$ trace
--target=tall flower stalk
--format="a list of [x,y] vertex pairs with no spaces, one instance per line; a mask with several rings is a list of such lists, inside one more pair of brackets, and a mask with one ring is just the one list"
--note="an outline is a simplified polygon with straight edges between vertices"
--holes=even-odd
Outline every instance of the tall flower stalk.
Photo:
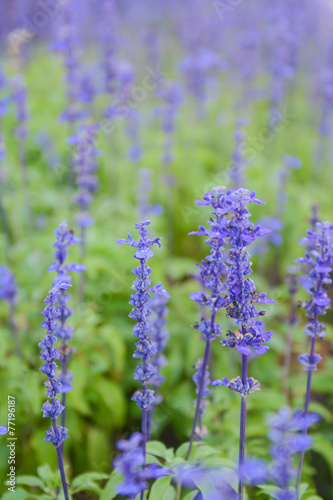
[[[61,424],[64,428],[66,414],[65,410],[66,400],[66,394],[73,389],[73,385],[72,373],[68,369],[68,364],[69,358],[73,355],[74,349],[68,342],[71,341],[74,333],[72,326],[67,324],[67,320],[74,314],[68,305],[71,296],[67,292],[65,287],[62,287],[57,295],[58,324],[53,334],[61,340],[60,353],[59,359],[61,366],[61,371],[57,374],[58,380],[61,385],[59,391],[62,395],[62,404],[64,408],[61,418]],[[70,284],[72,277],[70,273],[83,271],[86,267],[74,262],[69,265],[66,261],[68,254],[68,247],[81,242],[81,238],[75,237],[72,231],[67,229],[67,225],[64,220],[54,232],[56,240],[53,246],[55,249],[54,256],[55,258],[52,264],[48,269],[49,273],[54,271],[58,274],[54,280],[53,284],[62,283]]]
[[163,353],[165,347],[169,336],[168,330],[166,328],[167,322],[166,315],[168,312],[167,304],[168,302],[168,298],[164,296],[156,295],[149,304],[153,314],[153,318],[152,322],[153,330],[151,336],[153,342],[155,343],[157,352],[151,359],[151,364],[156,368],[156,374],[152,381],[152,383],[154,394],[154,401],[149,411],[148,418],[148,438],[150,435],[154,414],[156,406],[162,402],[163,398],[158,392],[160,385],[164,382],[165,378],[161,375],[160,370],[168,363]]
[[[137,322],[133,329],[133,335],[139,339],[136,345],[136,349],[132,357],[142,360],[134,372],[134,379],[140,381],[142,385],[142,389],[138,389],[131,398],[142,411],[142,451],[143,455],[142,468],[144,469],[146,465],[146,443],[148,439],[148,412],[152,407],[155,398],[154,391],[147,386],[153,383],[157,373],[157,369],[151,362],[151,357],[157,354],[157,348],[156,344],[151,337],[153,327],[148,318],[151,314],[149,303],[151,297],[151,293],[155,293],[161,296],[171,297],[162,287],[161,282],[155,286],[151,287],[151,281],[149,277],[152,271],[147,264],[148,260],[155,254],[150,248],[156,244],[161,247],[160,238],[150,239],[148,233],[147,226],[151,223],[149,221],[134,224],[140,235],[138,243],[133,239],[130,233],[128,233],[128,240],[124,239],[117,240],[118,245],[127,244],[136,248],[134,258],[139,261],[139,265],[132,271],[136,278],[133,284],[132,288],[135,292],[131,295],[130,304],[134,307],[129,316]],[[141,500],[143,499],[143,490],[141,493]]]
[[17,125],[15,129],[15,134],[18,141],[18,153],[21,172],[25,210],[27,228],[31,231],[32,229],[32,221],[31,206],[29,192],[29,179],[27,163],[26,146],[26,139],[28,134],[27,125],[28,118],[26,85],[22,76],[18,75],[12,82],[12,98],[16,107],[16,117]]
[[227,233],[226,228],[228,224],[227,215],[232,206],[230,199],[230,191],[226,191],[225,187],[217,187],[205,194],[202,201],[197,199],[196,204],[202,206],[209,206],[212,208],[211,213],[215,217],[208,222],[209,228],[203,226],[199,226],[199,231],[188,233],[191,235],[207,236],[206,244],[211,248],[208,256],[203,260],[201,265],[196,264],[207,292],[194,292],[189,297],[202,305],[200,306],[209,308],[210,316],[202,319],[199,323],[193,326],[205,337],[205,351],[201,366],[201,375],[199,375],[200,380],[197,392],[196,406],[195,411],[186,459],[188,459],[190,455],[196,431],[197,422],[202,408],[202,401],[204,390],[205,375],[207,368],[210,354],[211,342],[218,336],[222,334],[222,329],[220,325],[216,320],[216,316],[219,310],[226,305],[224,297],[226,290],[226,286],[222,280],[227,271],[227,267],[223,259],[224,248],[226,244],[225,237]]
[[40,370],[47,376],[48,380],[45,383],[49,400],[43,404],[42,410],[44,418],[51,418],[52,425],[46,432],[46,436],[44,440],[53,444],[57,451],[58,463],[65,500],[69,500],[63,462],[62,447],[64,440],[68,438],[67,429],[57,424],[57,420],[60,414],[64,411],[64,407],[56,396],[61,390],[61,382],[55,377],[57,366],[56,360],[62,358],[59,350],[54,347],[57,340],[56,333],[59,327],[57,320],[61,314],[59,310],[56,306],[60,290],[65,290],[71,286],[69,283],[58,281],[49,292],[48,296],[45,300],[46,306],[41,314],[45,317],[41,327],[46,330],[46,334],[38,345],[41,349],[41,360],[45,361]]
[[[268,231],[255,225],[249,220],[251,215],[247,207],[250,203],[263,204],[260,200],[255,198],[255,193],[242,188],[230,193],[231,211],[225,236],[229,244],[229,257],[227,261],[228,266],[226,304],[227,317],[232,318],[234,323],[238,327],[235,331],[227,333],[228,339],[222,339],[222,345],[227,347],[236,348],[241,355],[241,375],[230,381],[226,378],[214,381],[212,385],[224,385],[241,395],[239,457],[239,470],[243,468],[245,453],[246,419],[246,399],[249,394],[261,388],[259,382],[252,378],[248,378],[248,357],[254,349],[257,354],[263,354],[270,348],[264,344],[270,340],[273,332],[264,330],[264,323],[257,319],[265,314],[265,311],[258,311],[254,304],[274,302],[263,293],[258,294],[254,283],[248,276],[252,273],[250,255],[247,249],[257,238],[263,236]],[[240,475],[238,489],[239,499],[242,500],[244,484]]]
[[[78,213],[75,215],[75,219],[80,228],[80,235],[81,237],[80,244],[81,256],[80,254],[81,261],[84,261],[86,250],[86,236],[87,228],[95,223],[89,213],[89,207],[93,200],[93,195],[99,187],[99,183],[96,174],[98,164],[96,160],[99,155],[99,151],[96,146],[98,125],[92,123],[83,125],[78,128],[77,135],[69,139],[69,143],[75,145],[75,151],[72,161],[73,168],[76,175],[76,182],[78,190],[73,199],[78,209]],[[80,276],[79,291],[79,301],[82,302],[84,297],[84,289],[85,283],[83,272]]]
[[[326,334],[326,328],[324,323],[319,320],[319,317],[326,314],[330,307],[331,300],[328,296],[328,287],[332,282],[330,277],[333,267],[333,226],[328,222],[318,222],[316,225],[316,231],[308,230],[308,236],[301,239],[300,244],[310,245],[311,250],[305,253],[305,257],[299,258],[295,261],[305,265],[307,279],[302,281],[311,297],[300,305],[305,309],[308,320],[304,333],[311,338],[310,350],[310,354],[304,353],[298,359],[307,373],[307,380],[304,410],[304,415],[308,414],[311,395],[312,372],[317,370],[317,364],[323,359],[320,355],[315,353],[315,346],[317,338],[322,340]],[[296,490],[298,495],[302,474],[305,451],[300,455]]]

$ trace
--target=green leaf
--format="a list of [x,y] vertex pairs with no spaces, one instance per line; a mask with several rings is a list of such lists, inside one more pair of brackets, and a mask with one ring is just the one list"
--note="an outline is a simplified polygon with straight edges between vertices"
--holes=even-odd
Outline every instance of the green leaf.
[[30,500],[34,497],[23,489],[21,488],[15,488],[15,492],[9,491],[6,492],[1,498],[1,500],[13,500],[15,497],[15,500]]
[[82,489],[83,486],[94,481],[101,481],[101,480],[109,478],[109,476],[110,475],[101,473],[95,472],[88,472],[77,476],[72,480],[71,485],[72,488],[75,489],[79,487]]
[[158,457],[162,457],[166,460],[171,459],[170,456],[170,449],[168,450],[164,444],[159,441],[155,440],[152,440],[147,443],[146,451],[149,453]]
[[149,500],[164,500],[166,497],[167,491],[171,482],[171,476],[165,476],[156,480],[151,489],[151,492],[149,496]]
[[111,500],[117,496],[117,492],[115,491],[115,487],[120,484],[121,484],[122,480],[122,475],[117,472],[118,471],[113,471],[107,483],[106,484],[100,497],[100,500]]
[[21,475],[23,476],[18,476],[15,483],[27,486],[35,487],[43,489],[45,492],[45,485],[43,481],[39,478],[35,476],[31,475]]
[[194,490],[196,491],[193,491],[189,493],[184,497],[183,498],[182,500],[193,500],[198,493],[198,490]]

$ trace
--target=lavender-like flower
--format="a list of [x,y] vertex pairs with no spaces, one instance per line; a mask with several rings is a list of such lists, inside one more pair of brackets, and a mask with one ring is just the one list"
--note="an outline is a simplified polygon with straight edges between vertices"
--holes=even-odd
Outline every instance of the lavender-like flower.
[[238,189],[245,184],[245,175],[244,173],[247,165],[247,161],[244,155],[243,151],[245,138],[244,128],[247,124],[248,120],[244,118],[236,121],[235,127],[234,140],[235,144],[234,149],[232,153],[232,167],[230,172],[230,176],[232,184],[234,189]]
[[165,379],[160,372],[161,369],[168,364],[167,360],[163,353],[169,336],[169,332],[166,328],[167,322],[166,315],[168,311],[167,305],[168,301],[168,297],[157,295],[150,301],[150,308],[153,314],[151,339],[155,344],[157,353],[151,358],[151,364],[155,367],[156,373],[152,380],[152,384],[154,393],[154,400],[148,414],[148,436],[150,435],[155,407],[163,401],[162,396],[158,394],[158,389]]
[[150,215],[159,216],[163,214],[164,210],[163,206],[149,203],[149,197],[152,186],[151,179],[151,170],[146,168],[142,168],[138,170],[139,183],[138,181],[137,200],[137,209],[138,215],[140,220],[146,220]]
[[186,459],[190,455],[197,423],[199,417],[204,388],[205,375],[209,361],[211,341],[222,334],[222,329],[219,323],[216,322],[216,316],[219,310],[224,307],[226,303],[224,297],[226,290],[226,285],[222,281],[223,276],[227,271],[227,267],[223,259],[223,252],[226,244],[225,237],[228,234],[226,228],[228,224],[227,215],[232,208],[232,203],[230,199],[231,191],[226,191],[226,187],[217,187],[205,194],[202,201],[197,199],[196,204],[202,206],[212,206],[211,214],[215,217],[208,222],[209,228],[203,226],[199,226],[199,231],[188,233],[191,235],[207,236],[206,244],[211,248],[208,256],[197,267],[200,271],[202,280],[208,292],[195,292],[190,295],[190,298],[201,304],[202,307],[208,307],[210,314],[210,318],[204,317],[199,323],[193,326],[204,336],[206,343],[205,352],[202,364],[200,383],[197,395],[197,401],[188,450]]
[[83,125],[78,128],[77,135],[68,139],[68,142],[76,147],[76,150],[72,162],[74,170],[77,175],[76,181],[78,188],[78,192],[74,197],[73,201],[77,204],[79,211],[75,218],[77,223],[81,227],[81,231],[94,223],[93,219],[89,216],[88,210],[93,198],[93,194],[98,188],[99,184],[96,175],[98,164],[95,158],[99,157],[99,152],[96,145],[98,125],[91,123]]
[[6,435],[8,432],[8,428],[6,426],[2,425],[0,425],[0,435]]
[[124,477],[123,483],[116,487],[116,490],[120,495],[125,496],[130,499],[135,499],[137,495],[144,492],[148,487],[147,479],[156,479],[167,474],[167,470],[153,464],[146,466],[145,463],[145,455],[142,450],[143,436],[138,432],[134,432],[128,440],[121,440],[117,442],[117,447],[122,453],[122,455],[117,457],[113,463],[115,467]]
[[[333,226],[328,222],[318,222],[316,225],[316,231],[307,230],[308,236],[301,239],[300,244],[311,244],[311,251],[306,253],[304,257],[295,260],[305,265],[308,279],[302,281],[311,297],[300,305],[305,309],[308,320],[304,333],[311,338],[310,354],[304,353],[298,359],[307,373],[307,384],[304,409],[305,415],[308,413],[311,394],[311,384],[313,371],[317,370],[317,365],[322,359],[320,355],[315,353],[315,345],[317,339],[323,339],[326,334],[326,328],[324,323],[319,320],[320,316],[325,315],[330,307],[331,300],[328,295],[328,287],[332,282],[330,277],[333,267]],[[304,451],[300,458],[297,485],[297,492],[299,489],[304,459]]]
[[18,152],[24,197],[26,221],[28,229],[31,231],[32,227],[31,206],[29,194],[29,179],[26,152],[26,140],[28,133],[27,124],[29,116],[27,109],[27,96],[26,87],[23,76],[19,75],[14,79],[12,81],[12,99],[16,108],[16,119],[17,125],[15,129],[15,134],[18,141]]
[[[62,395],[62,404],[65,408],[66,398],[66,393],[73,389],[72,382],[73,384],[72,374],[67,368],[69,359],[73,354],[74,350],[68,343],[73,338],[73,327],[67,324],[67,320],[74,314],[68,305],[71,296],[66,292],[66,288],[61,288],[57,296],[58,325],[54,332],[55,336],[61,339],[60,355],[59,359],[61,366],[61,372],[57,374],[58,380],[61,384],[59,391]],[[55,259],[52,264],[48,269],[49,273],[54,271],[58,274],[54,280],[53,284],[62,283],[70,284],[72,277],[69,273],[76,272],[80,272],[86,269],[85,266],[78,264],[74,262],[69,265],[66,261],[68,254],[68,249],[71,245],[81,243],[81,238],[75,237],[72,231],[67,229],[67,225],[64,220],[54,232],[56,240],[53,246],[55,249],[54,255]],[[65,427],[65,410],[62,413],[62,426]]]
[[[89,208],[93,199],[93,195],[98,188],[99,184],[96,174],[98,163],[96,160],[100,155],[99,151],[96,146],[98,125],[92,123],[79,126],[76,136],[69,138],[68,142],[76,147],[72,162],[73,168],[76,175],[76,182],[78,190],[73,199],[79,210],[75,217],[75,219],[80,228],[81,241],[80,246],[81,253],[80,258],[83,263],[86,251],[86,233],[87,227],[92,225],[95,221],[90,217]],[[84,288],[85,284],[83,272],[80,276],[79,291],[79,301],[82,302],[84,297]]]
[[114,0],[104,0],[102,6],[102,12],[105,17],[104,18],[105,23],[103,29],[101,37],[101,46],[103,53],[103,59],[101,64],[103,72],[103,79],[104,89],[107,94],[114,94],[116,87],[117,69],[115,59],[116,50],[118,45],[117,26],[117,12],[115,2]]
[[159,89],[158,96],[163,100],[163,104],[156,109],[156,114],[162,118],[162,127],[165,137],[163,151],[163,165],[169,165],[173,160],[173,145],[176,122],[180,106],[182,105],[183,99],[182,91],[180,85],[177,81],[166,81],[164,85]]
[[0,267],[0,300],[3,300],[7,302],[9,307],[9,316],[10,328],[12,333],[15,346],[16,353],[18,357],[22,359],[22,353],[20,348],[20,344],[15,319],[16,300],[17,292],[17,288],[14,276],[6,266],[2,265]]
[[42,406],[43,418],[51,418],[52,424],[50,428],[46,431],[46,436],[44,440],[53,444],[57,450],[58,462],[65,499],[69,500],[63,462],[62,451],[61,447],[64,440],[68,438],[67,429],[57,424],[57,419],[64,409],[56,395],[61,391],[61,383],[55,378],[57,366],[56,360],[62,358],[59,350],[54,347],[57,340],[56,334],[59,328],[57,321],[61,313],[56,306],[59,294],[59,290],[65,290],[71,286],[69,283],[58,281],[49,292],[48,296],[45,300],[46,306],[42,313],[45,319],[42,324],[42,328],[46,330],[46,334],[38,345],[41,349],[41,358],[44,362],[40,370],[47,376],[48,380],[45,384],[49,400]]
[[[231,216],[224,233],[230,245],[229,249],[227,285],[226,304],[227,317],[232,318],[238,327],[235,331],[227,333],[228,339],[222,339],[222,345],[236,349],[242,354],[242,369],[241,376],[231,380],[216,380],[212,385],[225,385],[241,395],[240,449],[239,454],[239,467],[242,468],[244,462],[245,444],[246,409],[246,398],[248,394],[259,389],[259,383],[255,380],[247,377],[248,356],[254,349],[257,354],[263,354],[270,348],[264,344],[270,340],[273,332],[264,330],[264,323],[257,318],[264,315],[266,311],[258,311],[254,304],[259,303],[269,303],[274,301],[266,297],[265,293],[257,294],[255,284],[248,276],[252,273],[250,255],[247,249],[256,239],[266,234],[267,230],[254,225],[249,219],[251,215],[247,207],[250,203],[263,204],[263,202],[255,198],[255,192],[250,192],[245,189],[238,189],[229,195]],[[241,477],[239,483],[239,499],[243,499],[243,482]]]
[[155,293],[161,296],[171,297],[162,287],[161,283],[152,287],[150,277],[152,270],[148,267],[147,262],[154,254],[150,247],[156,244],[160,247],[160,238],[150,239],[148,234],[147,227],[150,223],[149,221],[134,224],[139,233],[140,237],[138,243],[133,239],[130,233],[128,233],[128,240],[123,239],[117,240],[117,244],[127,244],[136,248],[134,257],[141,263],[132,271],[136,278],[132,287],[135,292],[131,296],[130,304],[135,307],[128,317],[135,319],[137,323],[133,328],[133,335],[139,339],[133,357],[141,360],[134,373],[134,379],[140,381],[142,385],[142,389],[137,390],[132,397],[142,411],[142,450],[144,458],[142,466],[145,467],[146,459],[146,444],[148,436],[148,411],[151,409],[154,402],[154,391],[148,388],[148,384],[152,384],[156,376],[157,372],[156,368],[150,361],[151,357],[157,354],[157,347],[151,336],[153,327],[148,318],[151,314],[149,303],[151,297],[151,293]]

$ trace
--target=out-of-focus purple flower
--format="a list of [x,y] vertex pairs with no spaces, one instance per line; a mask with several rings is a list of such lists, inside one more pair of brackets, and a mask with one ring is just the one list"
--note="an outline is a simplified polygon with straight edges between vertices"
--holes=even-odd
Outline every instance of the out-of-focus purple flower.
[[[66,288],[62,288],[57,296],[58,320],[58,326],[54,331],[54,335],[61,339],[61,354],[59,359],[62,367],[61,372],[56,375],[61,384],[60,393],[66,393],[72,390],[72,385],[73,381],[71,372],[67,370],[68,360],[73,354],[74,350],[67,342],[71,340],[74,332],[72,327],[67,324],[67,320],[72,316],[73,312],[71,308],[69,308],[68,303],[71,295],[66,292]],[[68,249],[71,245],[80,243],[81,239],[74,236],[73,232],[67,229],[67,225],[64,220],[54,232],[56,240],[53,246],[55,249],[54,255],[55,259],[52,264],[48,269],[49,273],[54,271],[58,274],[54,280],[53,284],[62,283],[70,284],[72,277],[69,273],[85,271],[85,267],[75,262],[68,264],[66,261],[68,254]]]
[[79,208],[79,212],[75,218],[79,226],[84,227],[92,225],[94,221],[89,214],[89,207],[92,201],[94,192],[98,189],[99,184],[95,173],[98,167],[96,159],[100,154],[96,146],[96,136],[98,129],[98,125],[94,124],[86,124],[79,127],[76,136],[69,138],[68,142],[76,147],[72,162],[74,170],[77,175],[76,182],[78,187],[78,191],[73,200]]
[[121,440],[117,442],[117,449],[121,451],[122,455],[118,456],[113,463],[114,467],[123,475],[123,482],[116,487],[116,491],[122,496],[126,496],[130,499],[134,499],[140,493],[147,489],[148,485],[147,481],[150,479],[156,479],[168,474],[170,470],[152,464],[145,467],[145,457],[142,451],[142,446],[143,436],[138,432],[134,432],[128,440]]
[[293,500],[297,498],[295,490],[289,483],[296,477],[296,472],[293,464],[295,455],[304,452],[312,446],[312,440],[305,432],[308,427],[318,422],[320,419],[319,415],[314,413],[305,415],[301,412],[292,413],[289,407],[284,407],[279,410],[277,414],[272,416],[267,420],[270,427],[268,434],[272,443],[270,450],[273,461],[268,469],[269,477],[280,489],[276,494],[277,500],[284,500],[288,499]]
[[15,282],[15,278],[13,274],[5,265],[0,265],[0,300],[5,300],[11,307],[15,307],[16,301],[17,292],[18,290]]
[[127,135],[130,141],[130,146],[128,154],[129,159],[133,162],[137,162],[141,160],[142,154],[142,149],[140,145],[140,123],[141,115],[137,109],[129,109],[126,129]]
[[107,94],[112,94],[116,91],[117,68],[115,58],[116,51],[119,44],[117,30],[117,13],[116,2],[113,0],[103,0],[102,7],[103,21],[104,21],[102,30],[100,34],[101,42],[101,48],[103,52],[103,58],[101,63],[103,74],[103,83],[104,89]]
[[0,435],[6,435],[8,432],[8,428],[6,426],[0,425]]
[[249,120],[243,118],[236,121],[235,128],[234,138],[235,144],[234,149],[232,153],[232,165],[230,173],[230,176],[232,183],[234,189],[239,189],[240,187],[245,185],[245,170],[247,165],[247,161],[244,155],[243,150],[245,137],[244,128],[247,124]]
[[17,77],[13,79],[11,84],[12,90],[12,100],[15,104],[16,110],[16,119],[17,125],[15,130],[15,134],[20,140],[24,140],[27,136],[28,133],[27,128],[27,123],[29,115],[27,109],[27,99],[26,86],[22,75],[18,75]]
[[163,214],[164,210],[163,206],[159,205],[153,205],[149,204],[149,197],[152,186],[151,179],[151,169],[141,168],[138,172],[139,180],[138,184],[137,197],[137,209],[140,220],[146,220],[150,215],[159,216]]
[[179,112],[179,109],[183,101],[183,94],[179,82],[175,81],[165,81],[163,86],[158,90],[157,95],[164,103],[155,109],[155,114],[161,118],[162,122],[162,128],[165,135],[163,158],[163,163],[167,165],[173,162],[173,138],[176,124],[176,120]]

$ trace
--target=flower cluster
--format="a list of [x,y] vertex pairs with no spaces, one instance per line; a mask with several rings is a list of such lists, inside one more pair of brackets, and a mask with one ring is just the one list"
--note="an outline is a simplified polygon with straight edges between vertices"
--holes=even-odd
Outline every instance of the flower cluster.
[[151,360],[151,364],[156,368],[156,374],[152,381],[154,390],[155,401],[153,406],[155,406],[162,401],[162,396],[157,395],[158,387],[165,381],[164,377],[160,374],[160,370],[168,363],[163,353],[163,352],[170,334],[166,328],[167,322],[166,315],[168,311],[167,305],[168,301],[168,297],[157,295],[150,301],[150,308],[154,316],[152,323],[153,329],[151,335],[151,340],[155,343],[156,349],[156,353]]
[[246,248],[260,237],[267,234],[267,230],[253,224],[249,219],[251,215],[246,205],[251,203],[262,204],[260,200],[256,199],[254,191],[250,193],[245,189],[238,189],[229,196],[232,203],[232,213],[226,229],[226,236],[230,245],[227,263],[230,266],[228,270],[226,303],[227,317],[232,318],[239,328],[234,331],[227,333],[228,339],[222,339],[222,345],[229,347],[235,347],[243,355],[251,355],[251,348],[255,350],[257,354],[262,354],[268,350],[268,346],[262,345],[270,340],[273,332],[264,330],[264,323],[256,318],[264,315],[266,311],[258,311],[254,304],[259,303],[270,303],[274,301],[266,297],[265,293],[257,294],[255,284],[248,276],[252,273],[250,255]]
[[145,464],[145,458],[142,449],[142,435],[138,432],[134,432],[128,440],[119,440],[117,443],[117,449],[121,451],[122,455],[118,456],[114,461],[113,465],[124,477],[123,481],[116,489],[119,495],[126,496],[130,499],[134,499],[140,493],[148,488],[147,480],[151,479],[155,479],[167,474],[167,470],[152,464],[143,468]]
[[242,380],[239,376],[230,380],[230,381],[226,378],[213,381],[212,384],[213,386],[220,385],[225,386],[232,390],[232,391],[237,392],[243,396],[246,396],[256,391],[260,390],[260,383],[252,377],[246,379],[246,383],[243,385]]
[[306,310],[306,314],[308,321],[304,333],[313,339],[313,345],[310,354],[302,354],[298,359],[303,365],[305,371],[313,371],[321,359],[320,355],[314,353],[314,343],[317,338],[322,339],[326,334],[326,328],[324,323],[319,321],[319,316],[325,315],[330,307],[331,300],[328,295],[328,287],[331,283],[330,274],[333,268],[333,226],[328,222],[318,222],[316,225],[316,231],[307,231],[308,236],[301,239],[300,244],[310,244],[312,251],[306,252],[305,256],[296,260],[306,266],[307,280],[302,279],[302,284],[313,298],[302,303],[302,307]]
[[224,261],[224,248],[226,244],[227,228],[229,222],[227,216],[232,207],[232,203],[230,199],[231,191],[226,191],[225,187],[217,187],[205,194],[202,201],[197,199],[196,204],[203,206],[211,206],[214,218],[207,223],[211,226],[207,229],[203,226],[199,226],[199,231],[188,233],[191,235],[207,236],[206,244],[211,248],[209,255],[203,260],[201,265],[196,266],[200,271],[201,277],[209,293],[199,292],[194,292],[189,297],[204,306],[208,307],[211,313],[211,320],[202,319],[200,323],[195,325],[195,328],[203,334],[206,339],[214,339],[222,333],[222,328],[215,320],[217,312],[227,304],[224,297],[226,290],[226,284],[221,280],[227,271],[227,267]]
[[50,400],[45,403],[42,408],[43,417],[49,417],[52,421],[52,425],[46,432],[45,441],[50,442],[57,448],[61,446],[64,440],[68,438],[67,431],[64,427],[59,426],[56,422],[58,417],[64,409],[56,395],[61,391],[61,382],[55,377],[57,366],[56,360],[60,359],[60,351],[54,347],[57,340],[56,333],[60,325],[55,321],[59,318],[60,312],[56,305],[60,290],[65,290],[71,286],[69,283],[58,281],[49,292],[48,296],[45,300],[46,306],[41,314],[45,317],[41,327],[46,330],[46,334],[38,345],[41,349],[41,358],[44,362],[40,370],[47,376],[48,380],[45,384],[47,388],[47,394]]
[[[205,370],[203,375],[203,360],[199,359],[194,366],[196,371],[192,379],[196,386],[196,393],[197,397],[199,396],[200,386],[202,382],[202,396],[199,402],[199,418],[198,416],[199,423],[195,430],[195,434],[198,439],[202,439],[208,432],[206,428],[202,424],[202,419],[207,407],[209,403],[206,398],[211,394],[208,388],[209,384],[211,383],[210,376],[208,369]],[[194,399],[194,408],[198,404],[198,399]],[[201,380],[203,376],[203,381]]]
[[146,411],[150,409],[154,401],[154,391],[147,389],[148,383],[152,383],[156,376],[156,368],[153,364],[149,363],[150,358],[157,354],[157,347],[155,343],[151,338],[153,327],[148,318],[151,314],[149,303],[152,292],[166,297],[170,297],[168,293],[162,289],[161,283],[151,288],[151,281],[149,277],[152,271],[147,264],[148,259],[155,254],[150,247],[156,244],[160,247],[160,238],[151,240],[148,235],[147,227],[151,221],[140,222],[140,224],[136,223],[135,228],[139,231],[140,238],[137,243],[128,232],[128,240],[121,239],[116,242],[119,244],[127,244],[137,249],[134,256],[141,263],[132,271],[136,278],[132,287],[135,292],[131,296],[130,303],[134,308],[128,317],[135,319],[137,323],[133,328],[133,335],[139,339],[133,357],[141,359],[142,363],[137,366],[134,376],[135,380],[139,380],[143,386],[143,390],[137,390],[132,398],[142,410]]
[[76,219],[80,227],[85,227],[93,224],[93,220],[89,215],[88,210],[93,198],[93,194],[97,189],[99,184],[95,173],[98,167],[96,159],[99,155],[99,151],[96,147],[96,134],[99,126],[93,124],[86,124],[79,127],[77,135],[68,139],[68,143],[75,145],[76,149],[72,162],[74,170],[77,175],[76,181],[78,188],[78,193],[74,196],[74,201],[81,211],[77,214]]
[[[68,305],[71,295],[67,293],[65,288],[61,288],[57,298],[57,306],[59,314],[58,319],[59,323],[54,332],[55,336],[61,339],[61,354],[59,359],[62,367],[61,373],[58,374],[58,379],[61,383],[61,387],[59,392],[64,393],[68,392],[72,390],[72,374],[67,369],[68,360],[73,355],[73,348],[66,343],[71,340],[74,332],[72,327],[67,324],[67,320],[72,315],[72,311]],[[56,240],[53,246],[55,249],[54,255],[55,259],[52,264],[48,269],[49,273],[55,271],[57,275],[53,282],[54,286],[58,283],[65,283],[70,284],[72,278],[68,273],[85,271],[85,267],[75,262],[68,264],[66,261],[68,254],[68,249],[71,245],[80,243],[82,239],[74,236],[73,232],[67,228],[67,224],[64,220],[54,232]]]

